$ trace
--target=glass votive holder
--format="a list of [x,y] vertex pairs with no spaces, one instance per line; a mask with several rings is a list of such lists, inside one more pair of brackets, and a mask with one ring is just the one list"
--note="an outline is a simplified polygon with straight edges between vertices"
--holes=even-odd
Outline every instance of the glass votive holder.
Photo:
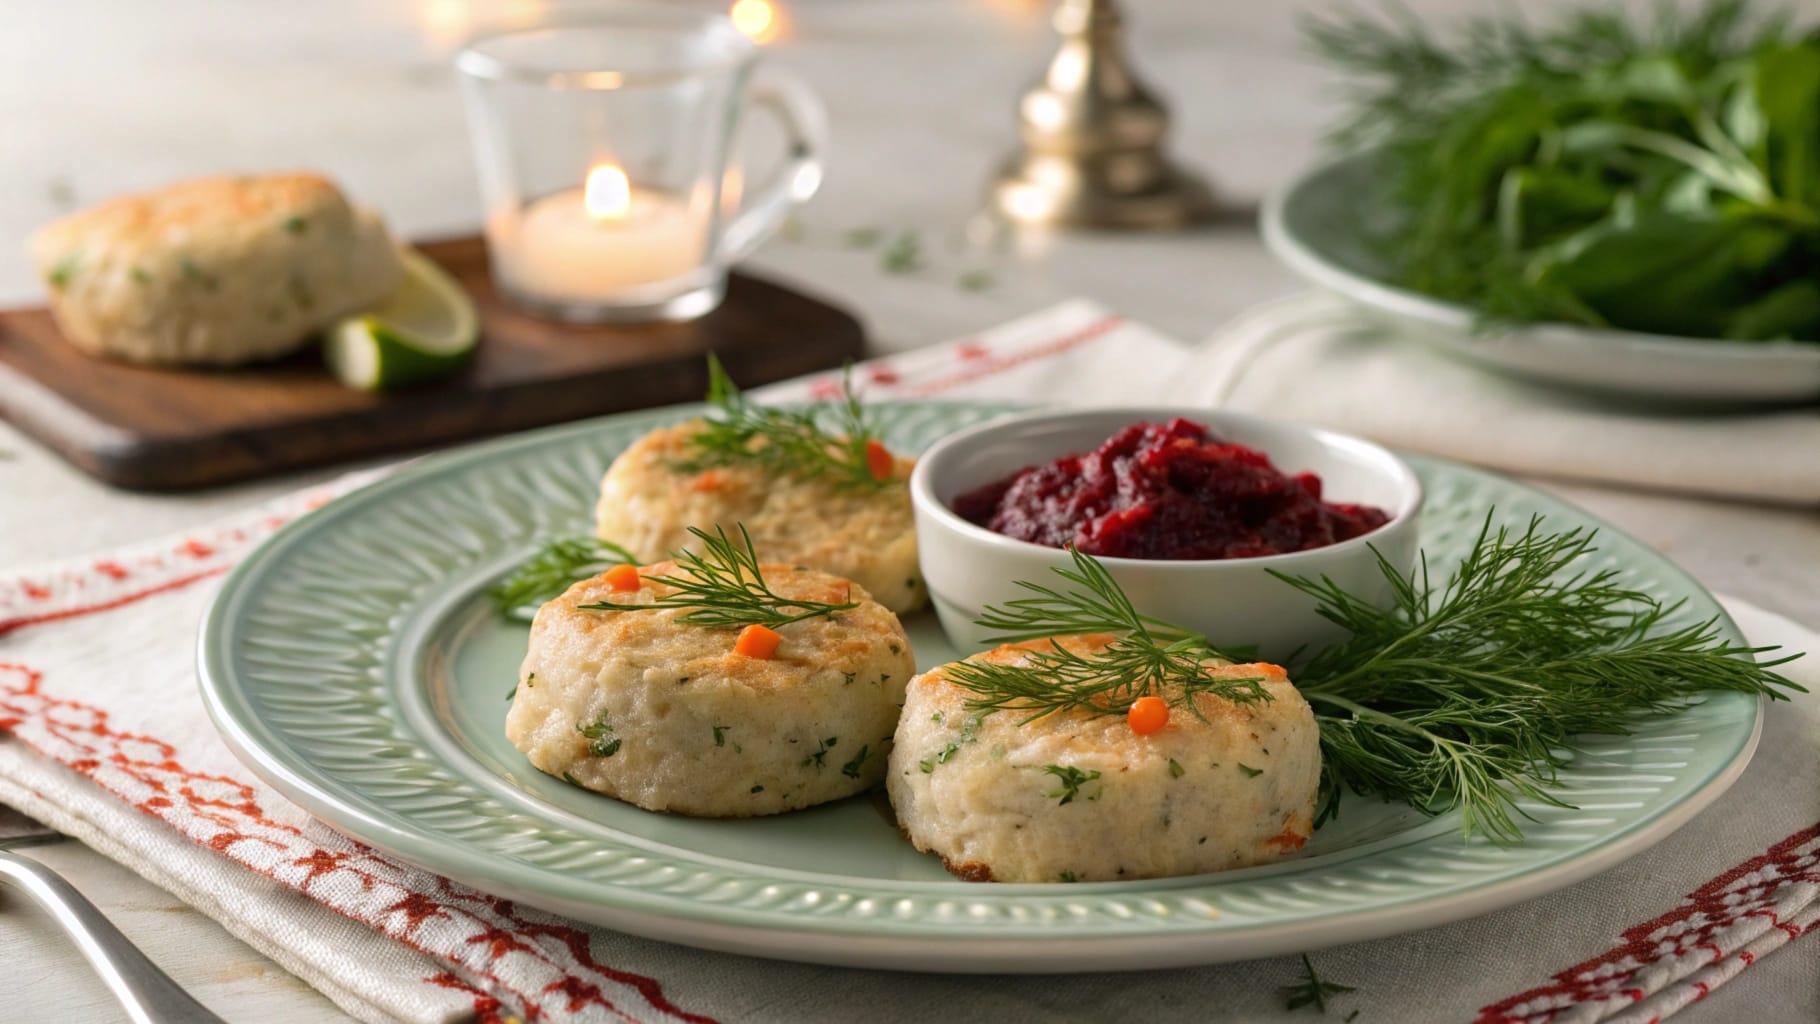
[[[456,59],[470,120],[486,218],[486,233],[495,285],[508,299],[536,314],[580,322],[671,320],[700,316],[721,302],[728,268],[776,230],[790,209],[809,198],[821,184],[826,115],[806,85],[774,68],[758,68],[759,49],[722,16],[639,4],[610,4],[593,7],[585,18],[478,37]],[[776,113],[788,137],[783,167],[767,185],[724,196],[739,120],[756,105]]]

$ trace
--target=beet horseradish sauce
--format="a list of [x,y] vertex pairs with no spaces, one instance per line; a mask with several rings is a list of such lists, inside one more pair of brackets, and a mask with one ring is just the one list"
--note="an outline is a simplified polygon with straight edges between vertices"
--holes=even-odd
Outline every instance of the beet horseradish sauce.
[[1288,553],[1330,545],[1368,532],[1388,522],[1389,515],[1376,507],[1322,502],[1320,478],[1311,473],[1283,474],[1260,451],[1221,440],[1202,425],[1179,417],[1166,424],[1139,423],[1123,429],[1091,453],[1066,456],[1045,465],[1031,467],[956,498],[952,507],[961,517],[1003,535],[1051,547],[1070,545],[1094,556],[1170,560],[1226,559]]

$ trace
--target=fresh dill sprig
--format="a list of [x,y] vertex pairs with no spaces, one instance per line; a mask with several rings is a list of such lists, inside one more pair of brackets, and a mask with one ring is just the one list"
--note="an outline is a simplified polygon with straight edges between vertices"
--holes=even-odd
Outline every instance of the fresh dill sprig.
[[[1204,664],[1210,659],[1232,660],[1199,635],[1139,613],[1103,565],[1094,558],[1070,548],[1074,569],[1055,568],[1053,572],[1074,586],[1066,591],[1022,580],[1017,584],[1034,595],[985,609],[977,625],[996,634],[988,641],[996,644],[1049,638],[1049,648],[1034,650],[1018,666],[966,660],[947,667],[946,678],[972,693],[967,708],[988,713],[1003,710],[1027,713],[1027,722],[1059,712],[1079,710],[1108,715],[1126,714],[1136,699],[1153,694],[1200,715],[1194,694],[1205,693],[1242,703],[1271,699],[1259,678],[1218,678]],[[1101,650],[1087,656],[1068,649],[1054,638],[1068,635],[1121,633]]]
[[680,571],[677,575],[645,576],[648,581],[669,586],[677,592],[648,603],[620,603],[607,601],[577,604],[580,610],[643,611],[662,609],[688,609],[677,621],[712,628],[734,628],[757,624],[771,628],[859,607],[859,602],[831,603],[787,598],[774,592],[764,580],[747,531],[741,524],[737,543],[717,526],[713,534],[691,526],[688,531],[703,542],[702,554],[683,551],[673,555]]
[[542,604],[558,596],[576,581],[592,576],[616,564],[638,564],[639,559],[625,548],[612,542],[589,537],[554,540],[486,592],[502,617],[528,622]]
[[1753,657],[1776,649],[1743,647],[1722,639],[1718,619],[1677,627],[1669,621],[1680,609],[1623,584],[1616,569],[1597,567],[1594,531],[1578,528],[1549,533],[1538,516],[1521,529],[1495,526],[1489,513],[1470,551],[1444,584],[1432,582],[1425,562],[1409,574],[1378,558],[1393,599],[1386,608],[1348,592],[1330,580],[1277,576],[1320,601],[1322,615],[1346,629],[1349,638],[1318,653],[1296,670],[1297,687],[1316,710],[1323,755],[1323,797],[1318,822],[1335,815],[1343,788],[1409,803],[1430,814],[1459,809],[1465,832],[1507,843],[1521,839],[1522,801],[1569,807],[1553,790],[1579,736],[1625,734],[1645,714],[1673,712],[1705,691],[1736,691],[1781,699],[1800,686],[1772,671],[1798,655],[1757,662]]
[[689,436],[690,455],[676,464],[677,470],[692,472],[732,465],[756,465],[775,475],[825,482],[840,490],[877,490],[892,482],[893,474],[875,475],[870,449],[879,443],[879,433],[870,423],[852,387],[850,366],[842,384],[843,400],[833,404],[831,429],[823,429],[821,412],[760,406],[748,401],[713,354],[707,358],[710,381],[706,401],[717,408],[702,429]]
[[1301,962],[1304,978],[1296,983],[1279,987],[1279,991],[1285,1000],[1285,1009],[1291,1011],[1312,1005],[1321,1013],[1326,1013],[1328,996],[1356,991],[1354,987],[1325,981],[1315,971],[1307,954],[1301,954]]
[[[1426,562],[1407,574],[1380,556],[1377,562],[1393,596],[1385,607],[1329,580],[1273,574],[1319,601],[1320,613],[1349,635],[1297,665],[1296,687],[1315,709],[1324,761],[1319,824],[1335,815],[1343,790],[1407,803],[1431,815],[1459,810],[1464,833],[1503,842],[1520,841],[1524,801],[1564,807],[1557,771],[1570,762],[1580,736],[1625,734],[1645,715],[1679,711],[1706,691],[1735,691],[1780,699],[1803,688],[1773,670],[1800,655],[1755,660],[1777,648],[1743,646],[1723,639],[1718,619],[1676,626],[1682,603],[1665,604],[1624,583],[1617,569],[1597,566],[1594,530],[1547,531],[1540,516],[1519,529],[1495,524],[1492,510],[1465,557],[1444,583],[1431,579]],[[1213,679],[1203,664],[1209,658],[1235,660],[1192,632],[1138,613],[1103,566],[1090,556],[1072,551],[1074,568],[1053,570],[1075,588],[1065,591],[1020,581],[1034,595],[988,609],[978,622],[1004,642],[1089,633],[1122,634],[1095,656],[1075,654],[1054,641],[1016,666],[963,661],[947,668],[947,678],[972,693],[966,704],[977,712],[1028,711],[1027,722],[1066,709],[1116,715],[1150,692],[1194,708],[1193,694],[1204,691],[1235,701],[1269,699],[1258,679]]]

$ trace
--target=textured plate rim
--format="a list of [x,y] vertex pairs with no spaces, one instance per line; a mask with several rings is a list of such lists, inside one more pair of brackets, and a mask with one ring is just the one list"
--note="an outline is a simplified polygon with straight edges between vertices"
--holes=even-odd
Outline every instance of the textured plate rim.
[[[1693,789],[1578,852],[1539,866],[1525,866],[1490,882],[1470,882],[1442,895],[1415,894],[1357,910],[1335,910],[1311,919],[1222,929],[1213,917],[1202,928],[1068,933],[1051,925],[996,926],[986,933],[957,925],[872,918],[780,917],[774,910],[714,904],[573,880],[567,885],[526,886],[499,871],[499,858],[377,819],[287,763],[284,746],[231,683],[229,625],[259,579],[262,567],[327,524],[422,481],[512,453],[589,436],[616,422],[684,416],[702,407],[691,405],[633,413],[522,434],[426,457],[284,526],[230,572],[206,612],[198,636],[198,670],[206,710],[233,752],[259,777],[329,826],[387,853],[470,886],[637,934],[726,951],[834,964],[977,972],[1152,968],[1248,958],[1390,935],[1489,912],[1566,886],[1628,858],[1670,834],[1720,796],[1744,770],[1762,729],[1761,701],[1749,703],[1749,729]],[[977,900],[1132,894],[1219,888],[1218,875],[1124,883],[979,886],[960,882],[895,882],[896,887]],[[1644,548],[1660,571],[1685,590],[1711,596],[1671,560]],[[1028,406],[994,403],[916,402],[903,405],[1008,412]],[[1590,513],[1573,510],[1606,533],[1641,543]],[[1426,460],[1450,472],[1501,479],[1445,460]],[[1721,623],[1736,636],[1736,628],[1720,610]]]

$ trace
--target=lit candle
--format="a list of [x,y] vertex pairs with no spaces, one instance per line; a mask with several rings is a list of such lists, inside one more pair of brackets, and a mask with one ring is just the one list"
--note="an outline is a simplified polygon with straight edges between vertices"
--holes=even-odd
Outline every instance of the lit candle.
[[633,187],[621,167],[604,163],[590,169],[584,188],[565,191],[531,202],[517,218],[509,209],[496,214],[495,237],[505,242],[496,255],[501,270],[519,290],[553,301],[575,303],[623,300],[640,287],[666,283],[697,271],[705,261],[708,211],[670,195]]

